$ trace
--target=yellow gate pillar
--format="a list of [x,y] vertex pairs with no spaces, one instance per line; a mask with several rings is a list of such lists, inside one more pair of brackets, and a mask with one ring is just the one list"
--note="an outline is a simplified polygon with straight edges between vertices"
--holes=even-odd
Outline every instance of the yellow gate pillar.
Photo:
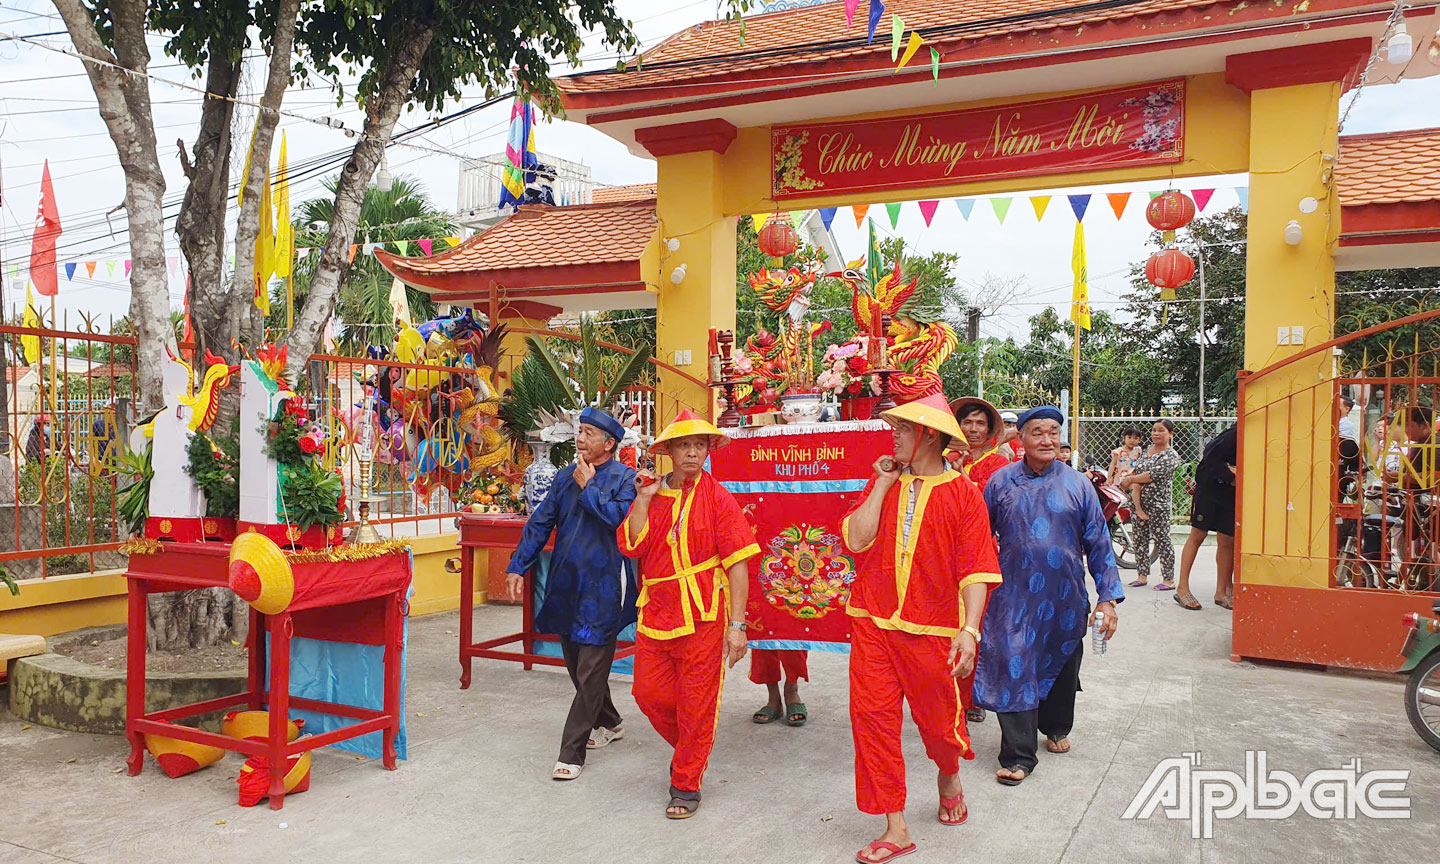
[[[1345,81],[1353,81],[1371,50],[1370,39],[1357,39],[1228,57],[1226,80],[1250,94],[1250,168],[1244,368],[1252,374],[1329,340],[1333,337],[1335,271],[1333,258],[1340,228],[1340,205],[1332,185],[1338,138],[1338,105]],[[1249,381],[1241,408],[1246,420],[1240,510],[1241,527],[1238,574],[1244,583],[1316,588],[1329,586],[1331,448],[1334,431],[1332,396],[1333,358],[1323,350]]]
[[[736,128],[720,119],[637,130],[636,138],[658,160],[657,213],[662,238],[679,240],[677,251],[669,252],[662,239],[658,272],[649,277],[659,286],[656,359],[678,368],[694,379],[707,380],[708,330],[734,330],[736,285],[735,221],[722,211],[723,155],[736,135]],[[663,369],[660,376],[661,406],[664,416],[657,417],[657,429],[685,407],[705,416],[713,416],[711,390]],[[676,269],[684,266],[683,277],[678,283],[673,280]]]
[[521,331],[530,330],[546,330],[550,320],[564,311],[559,307],[531,300],[508,300],[497,293],[484,308],[492,324],[501,323],[509,328],[501,341],[501,361],[494,378],[497,388],[502,391],[511,384],[512,377],[528,354],[527,338],[533,334]]

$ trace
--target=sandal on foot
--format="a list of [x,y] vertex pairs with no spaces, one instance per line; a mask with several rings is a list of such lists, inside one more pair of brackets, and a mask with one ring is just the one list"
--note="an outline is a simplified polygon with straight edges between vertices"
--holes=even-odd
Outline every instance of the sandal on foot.
[[[904,848],[887,841],[875,841],[858,851],[855,859],[862,864],[881,864],[910,853],[916,851],[917,847],[913,842]],[[887,852],[885,856],[878,859],[867,857],[866,852]]]
[[1145,580],[1137,579],[1128,583],[1128,587],[1143,587],[1149,583]]
[[752,714],[752,722],[762,725],[772,723],[781,717],[781,709],[768,705]]
[[1176,590],[1176,586],[1168,582],[1163,581],[1155,586],[1154,586],[1153,590],[1163,592]]
[[1233,611],[1233,599],[1227,597],[1221,600],[1214,601],[1216,605],[1222,608]]
[[[691,791],[678,789],[672,785],[670,789],[670,800],[666,807],[665,814],[668,819],[675,820],[689,819],[700,809],[701,797],[699,790]],[[674,813],[670,812],[672,808],[680,808],[682,813]]]
[[587,742],[587,749],[592,750],[600,749],[615,741],[625,737],[625,730],[621,727],[609,728],[601,726],[593,730]]
[[582,765],[566,763],[557,761],[552,772],[552,780],[563,781],[578,779],[583,769]]
[[964,808],[961,816],[957,819],[948,818],[953,811],[964,806],[964,796],[963,792],[951,798],[939,798],[940,809],[938,820],[942,825],[953,826],[963,825],[968,819],[968,807]]
[[1203,607],[1192,595],[1176,593],[1173,597],[1176,603],[1187,610],[1196,611],[1200,611]]
[[[1051,753],[1061,755],[1070,753],[1071,747],[1067,735],[1056,738],[1047,736],[1045,743],[1046,750]],[[1061,742],[1064,742],[1064,747],[1061,746]]]
[[785,707],[786,721],[788,726],[795,727],[799,727],[804,726],[808,718],[807,709],[804,703],[800,702],[788,703]]
[[1012,774],[1018,773],[1022,776],[1016,777],[1012,776],[1008,777],[1002,777],[997,773],[996,778],[997,782],[1003,785],[1012,786],[1017,786],[1030,776],[1031,772],[1019,766],[1011,766],[1002,769]]
[[967,708],[965,714],[967,722],[978,723],[983,722],[986,717],[986,713],[984,709],[974,708]]

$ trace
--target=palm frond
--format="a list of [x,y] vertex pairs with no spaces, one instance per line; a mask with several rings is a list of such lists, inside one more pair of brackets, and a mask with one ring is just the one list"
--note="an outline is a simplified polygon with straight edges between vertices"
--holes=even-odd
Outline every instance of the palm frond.
[[652,351],[650,345],[641,345],[636,349],[634,354],[630,355],[611,382],[599,404],[602,409],[608,410],[619,397],[622,391],[629,386],[643,374]]
[[498,414],[508,439],[517,447],[524,446],[527,433],[537,428],[540,410],[552,411],[566,400],[567,389],[561,389],[540,358],[532,352],[522,362],[514,374],[512,385],[501,404]]
[[582,388],[582,401],[584,405],[594,404],[593,400],[599,393],[601,386],[602,369],[596,340],[595,323],[591,316],[583,316],[580,321],[581,349],[580,376]]
[[536,358],[544,372],[550,376],[559,391],[563,392],[564,398],[561,407],[572,408],[582,407],[572,386],[564,367],[546,344],[530,335],[526,340],[530,350],[530,356]]

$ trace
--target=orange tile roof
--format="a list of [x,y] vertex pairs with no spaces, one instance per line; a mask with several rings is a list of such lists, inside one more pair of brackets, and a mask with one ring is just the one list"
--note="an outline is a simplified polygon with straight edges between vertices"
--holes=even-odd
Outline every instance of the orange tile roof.
[[1440,128],[1403,132],[1341,137],[1335,178],[1340,201],[1344,206],[1440,201]]
[[565,268],[567,272],[598,265],[635,264],[657,233],[656,202],[652,199],[557,207],[531,205],[456,246],[429,257],[399,257],[377,250],[377,258],[403,278],[416,277],[424,284],[427,277],[495,274],[499,271],[536,273],[547,268]]
[[598,204],[654,199],[657,195],[657,187],[655,183],[642,183],[629,185],[609,187],[596,187],[592,192],[592,204]]
[[[1074,0],[889,0],[872,45],[867,45],[867,3],[857,9],[853,25],[847,27],[843,3],[833,2],[744,18],[743,40],[739,21],[715,21],[699,24],[676,34],[642,55],[639,68],[582,73],[557,80],[560,90],[576,93],[678,83],[809,62],[847,60],[883,53],[889,61],[891,14],[897,15],[933,45],[975,42],[996,37],[1011,37],[1064,28],[1081,30],[1110,22],[1207,7],[1238,5],[1230,0],[1144,0],[1102,8],[1100,2],[1078,7]],[[1208,16],[1194,15],[1195,28],[1209,26]],[[911,61],[917,68],[929,61]]]

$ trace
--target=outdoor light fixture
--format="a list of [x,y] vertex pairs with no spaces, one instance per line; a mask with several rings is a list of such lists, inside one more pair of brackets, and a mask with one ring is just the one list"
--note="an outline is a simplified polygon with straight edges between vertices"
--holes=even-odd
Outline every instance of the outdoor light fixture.
[[668,251],[672,253],[677,252],[680,246],[680,241],[676,238],[672,237],[667,239],[664,241]]
[[672,283],[678,285],[682,283],[686,277],[687,273],[687,265],[682,263],[673,270],[670,275],[670,279]]
[[1413,39],[1407,32],[1405,22],[1402,20],[1397,23],[1393,34],[1386,43],[1387,59],[1392,64],[1402,66],[1407,65],[1413,55]]
[[393,176],[388,168],[388,160],[382,151],[382,158],[379,171],[376,176],[376,190],[383,193],[389,193],[393,188]]
[[1298,220],[1292,219],[1285,226],[1283,235],[1285,243],[1292,246],[1298,246],[1301,242],[1303,238],[1303,229]]

